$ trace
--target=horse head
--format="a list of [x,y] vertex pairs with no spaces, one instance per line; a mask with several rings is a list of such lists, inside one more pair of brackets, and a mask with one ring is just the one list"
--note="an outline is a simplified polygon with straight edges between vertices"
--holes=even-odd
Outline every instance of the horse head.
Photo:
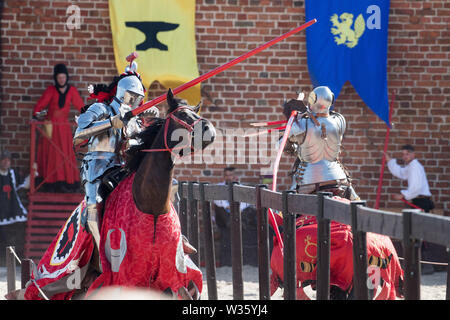
[[189,105],[183,100],[175,98],[171,89],[169,89],[167,95],[167,101],[169,108],[166,119],[165,138],[166,147],[172,151],[172,153],[177,153],[182,157],[185,153],[187,147],[194,151],[202,150],[212,143],[215,139],[216,133],[215,129],[212,123],[198,114],[200,108],[200,104],[194,107]]

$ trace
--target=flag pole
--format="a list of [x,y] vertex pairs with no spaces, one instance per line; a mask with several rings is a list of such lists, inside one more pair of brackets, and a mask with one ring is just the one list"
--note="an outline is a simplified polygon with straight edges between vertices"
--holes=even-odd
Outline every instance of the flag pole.
[[[385,153],[386,155],[389,139],[390,129],[389,125],[386,132],[384,146],[384,150],[382,158],[382,162],[380,172],[379,180],[377,190],[376,198],[375,209],[378,209],[380,200],[382,183],[383,181],[384,170],[386,162],[386,158]],[[389,109],[389,123],[392,127],[392,123],[391,121],[394,103],[395,100],[396,90],[393,90],[393,92],[391,95],[391,101]]]
[[[243,61],[256,54],[281,41],[307,28],[313,24],[317,22],[317,19],[312,19],[304,24],[278,37],[273,39],[266,43],[246,53],[241,56],[202,75],[201,76],[181,85],[173,89],[173,94],[175,95],[194,86],[199,83],[208,79],[217,74],[222,72],[227,69]],[[126,113],[124,118],[128,119],[141,113],[149,108],[162,102],[166,100],[167,96],[168,95],[164,94],[130,111]]]

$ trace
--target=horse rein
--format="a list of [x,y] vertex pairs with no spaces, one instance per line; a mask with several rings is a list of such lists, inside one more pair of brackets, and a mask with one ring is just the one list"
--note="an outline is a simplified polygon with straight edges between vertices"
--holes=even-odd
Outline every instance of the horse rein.
[[[146,152],[163,152],[168,151],[177,158],[181,158],[178,154],[173,152],[175,150],[183,149],[187,147],[187,145],[178,147],[169,148],[167,138],[169,125],[171,120],[172,120],[179,124],[189,131],[189,141],[193,140],[192,139],[192,133],[196,124],[202,120],[201,117],[194,121],[192,125],[190,125],[185,121],[180,119],[174,115],[178,110],[183,109],[190,109],[186,106],[180,106],[173,111],[169,113],[165,120],[164,127],[164,143],[165,149],[144,149],[139,151]],[[191,151],[193,151],[192,143],[190,145]]]

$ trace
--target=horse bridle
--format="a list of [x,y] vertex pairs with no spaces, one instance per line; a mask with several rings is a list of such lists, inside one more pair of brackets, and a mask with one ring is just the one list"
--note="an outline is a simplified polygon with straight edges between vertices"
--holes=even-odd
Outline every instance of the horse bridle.
[[192,142],[191,144],[192,138],[192,133],[196,124],[202,120],[201,117],[193,122],[191,125],[177,117],[174,114],[181,109],[191,109],[187,106],[180,106],[168,114],[165,120],[164,125],[164,149],[144,149],[140,151],[145,152],[164,152],[168,151],[177,158],[181,157],[177,154],[172,151],[182,149],[188,147],[188,145],[170,148],[168,145],[168,131],[170,120],[172,120],[179,124],[188,130],[189,134],[189,146],[192,152],[193,151]]

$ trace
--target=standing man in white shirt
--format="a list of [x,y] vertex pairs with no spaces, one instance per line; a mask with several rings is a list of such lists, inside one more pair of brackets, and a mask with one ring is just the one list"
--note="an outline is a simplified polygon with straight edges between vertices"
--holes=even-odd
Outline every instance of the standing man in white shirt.
[[400,194],[394,194],[393,198],[397,200],[404,199],[421,208],[426,212],[430,212],[434,208],[434,204],[432,200],[428,182],[425,171],[422,165],[415,157],[414,147],[410,145],[404,145],[402,148],[402,158],[405,165],[403,166],[398,165],[396,159],[392,159],[388,154],[385,154],[389,171],[396,177],[408,181],[408,186],[406,190],[401,190]]
[[[405,165],[403,166],[398,165],[396,159],[392,159],[389,155],[385,153],[388,167],[391,173],[396,177],[408,181],[408,186],[406,190],[401,190],[400,194],[394,194],[393,199],[400,200],[404,199],[418,207],[422,208],[425,212],[429,212],[434,208],[434,204],[431,198],[431,193],[424,168],[421,164],[415,157],[414,147],[410,145],[404,145],[402,148],[402,159]],[[445,248],[441,246],[431,243],[423,242],[421,248],[422,259],[428,261],[445,261]],[[422,274],[433,274],[436,268],[429,264],[422,264]]]

